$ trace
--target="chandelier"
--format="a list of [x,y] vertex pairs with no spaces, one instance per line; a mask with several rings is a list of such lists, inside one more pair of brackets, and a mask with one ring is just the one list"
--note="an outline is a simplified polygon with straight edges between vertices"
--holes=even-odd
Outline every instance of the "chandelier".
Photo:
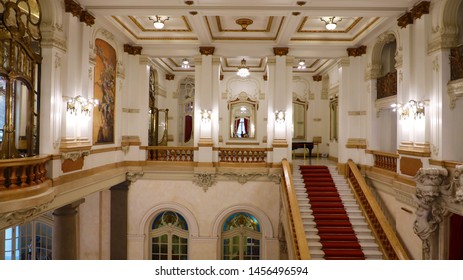
[[182,61],[182,63],[181,68],[185,69],[189,69],[190,67],[190,66],[189,62],[187,58],[184,58]]
[[152,20],[153,20],[153,26],[157,29],[162,29],[164,27],[165,23],[165,21],[169,20],[169,17],[163,16],[157,16],[157,15],[153,17],[148,18]]
[[409,100],[407,103],[403,104],[399,103],[395,103],[391,104],[391,108],[392,107],[394,112],[398,111],[400,119],[403,120],[412,118],[416,120],[417,118],[420,119],[424,117],[425,115],[425,106],[429,100],[419,101],[413,100]]
[[241,60],[241,64],[238,68],[237,75],[241,77],[242,78],[248,77],[250,74],[249,67],[246,66],[246,60],[244,58]]
[[301,59],[298,63],[297,69],[301,70],[306,69],[305,61]]
[[80,113],[87,115],[89,115],[92,108],[97,106],[99,105],[99,101],[98,99],[90,98],[86,98],[82,96],[79,95],[75,97],[68,97],[66,103],[67,101],[66,109],[69,113],[77,115],[77,114],[80,110]]
[[324,19],[325,18],[320,18],[320,20],[324,22],[327,30],[332,30],[336,29],[337,25],[337,23],[341,21],[343,19],[341,18],[336,19],[336,17],[332,16],[334,17],[329,17],[328,20]]

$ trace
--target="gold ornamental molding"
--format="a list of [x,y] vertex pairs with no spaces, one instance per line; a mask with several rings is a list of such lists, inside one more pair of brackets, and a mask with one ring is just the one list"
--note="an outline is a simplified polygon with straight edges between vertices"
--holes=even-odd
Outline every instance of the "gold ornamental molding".
[[421,1],[421,2],[414,6],[410,11],[405,13],[397,19],[397,23],[400,28],[406,28],[409,24],[413,24],[414,20],[421,18],[422,15],[431,13],[430,12],[430,1]]
[[128,53],[130,55],[141,55],[142,47],[140,46],[133,46],[128,44],[124,44],[124,52]]
[[199,47],[200,54],[203,55],[213,55],[215,50],[215,47]]
[[422,1],[413,7],[410,12],[411,12],[412,15],[414,20],[421,18],[422,15],[431,13],[430,12],[430,1]]
[[65,7],[65,12],[67,12],[71,13],[74,17],[78,17],[80,21],[84,23],[88,26],[92,26],[95,22],[95,17],[91,15],[88,11],[84,10],[83,9],[78,3],[72,0],[66,0],[64,1]]
[[320,82],[318,81],[322,81],[322,76],[320,75],[315,75],[311,78],[313,78],[313,81]]
[[272,144],[272,147],[275,148],[287,148],[289,146],[286,140],[285,139],[279,140],[280,139],[275,139]]
[[402,155],[407,155],[419,157],[430,157],[431,155],[431,150],[430,145],[429,143],[425,143],[408,141],[403,141],[399,144],[398,153]]
[[173,80],[174,80],[175,76],[174,74],[166,74],[165,78],[167,79],[165,80],[170,80],[168,81]]
[[248,18],[240,18],[236,20],[235,23],[241,26],[242,30],[241,28],[242,31],[247,31],[247,27],[253,23],[253,20],[252,20]]
[[198,147],[213,147],[213,142],[211,138],[200,138],[198,142]]
[[347,140],[346,147],[346,148],[351,149],[365,149],[367,148],[366,139],[362,138],[350,138]]
[[289,52],[289,48],[287,47],[275,47],[273,48],[274,54],[274,55],[283,56],[288,54]]
[[397,19],[398,25],[401,28],[406,28],[408,24],[413,24],[413,16],[411,12],[408,12],[404,14]]
[[351,56],[355,57],[360,56],[364,54],[366,54],[366,47],[367,46],[363,45],[356,48],[347,48],[347,52],[349,57]]

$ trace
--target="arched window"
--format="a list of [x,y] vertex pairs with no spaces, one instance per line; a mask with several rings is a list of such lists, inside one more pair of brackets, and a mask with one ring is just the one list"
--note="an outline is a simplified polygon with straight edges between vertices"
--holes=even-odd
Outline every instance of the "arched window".
[[188,225],[183,216],[175,212],[169,211],[164,211],[157,216],[153,221],[150,234],[151,242],[151,260],[188,260]]
[[4,260],[52,260],[52,228],[51,224],[40,221],[33,221],[22,225],[5,229],[4,248]]
[[223,226],[222,238],[223,252],[223,260],[260,260],[261,237],[262,236],[259,222],[255,217],[247,213],[239,212],[228,217]]

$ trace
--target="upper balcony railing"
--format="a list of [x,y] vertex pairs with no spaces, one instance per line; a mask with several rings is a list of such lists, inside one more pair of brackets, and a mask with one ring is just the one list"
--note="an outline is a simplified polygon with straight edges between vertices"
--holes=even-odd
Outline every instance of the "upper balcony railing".
[[51,158],[51,156],[35,156],[33,157],[20,158],[1,160],[0,163],[0,191],[10,190],[29,187],[38,185],[48,180],[47,175],[46,164]]
[[380,168],[386,170],[394,172],[397,172],[397,160],[400,156],[397,154],[379,151],[371,150],[367,150],[366,153],[373,154],[374,158],[374,167]]

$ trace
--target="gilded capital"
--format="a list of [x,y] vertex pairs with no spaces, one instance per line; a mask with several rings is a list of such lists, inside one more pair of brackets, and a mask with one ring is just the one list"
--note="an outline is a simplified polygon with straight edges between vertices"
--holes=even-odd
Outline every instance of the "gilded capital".
[[215,47],[199,47],[200,54],[203,55],[213,55],[214,53]]

